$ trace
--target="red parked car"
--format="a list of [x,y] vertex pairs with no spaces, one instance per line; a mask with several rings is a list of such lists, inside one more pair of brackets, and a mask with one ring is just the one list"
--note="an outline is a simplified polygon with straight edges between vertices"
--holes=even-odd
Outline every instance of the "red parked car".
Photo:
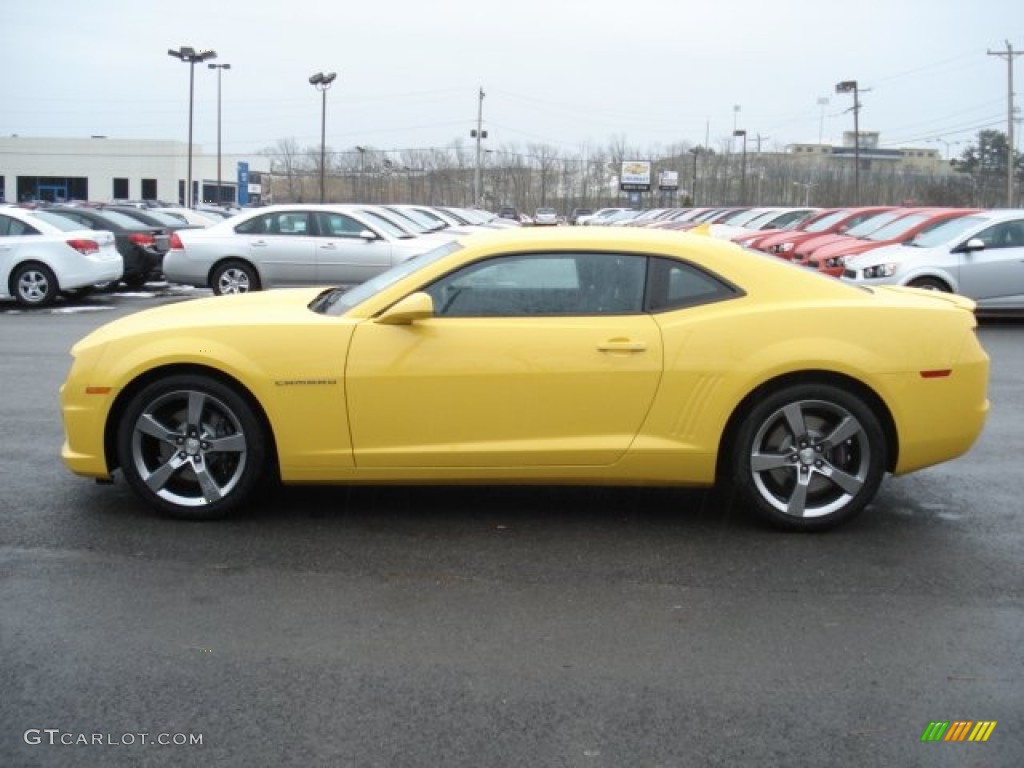
[[795,263],[806,265],[810,257],[821,247],[838,242],[848,242],[862,237],[909,213],[910,209],[900,208],[881,208],[875,210],[856,224],[851,224],[844,230],[807,239],[795,246],[790,259]]
[[803,231],[785,232],[766,239],[759,244],[759,249],[786,259],[792,259],[794,248],[806,240],[820,235],[844,232],[876,214],[891,209],[891,207],[870,207],[866,208],[850,208],[838,209],[808,225]]
[[946,221],[979,212],[975,209],[959,209],[938,208],[915,210],[860,238],[829,244],[817,249],[806,264],[811,267],[815,267],[829,275],[838,277],[842,275],[847,258],[886,245],[901,244],[911,240],[920,233],[928,230]]

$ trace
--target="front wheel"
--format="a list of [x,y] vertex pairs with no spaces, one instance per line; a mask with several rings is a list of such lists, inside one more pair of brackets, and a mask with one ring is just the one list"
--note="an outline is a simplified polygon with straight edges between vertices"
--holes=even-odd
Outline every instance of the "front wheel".
[[254,268],[250,265],[240,261],[230,261],[216,267],[211,276],[210,282],[214,295],[225,295],[246,293],[260,290],[260,284],[259,277]]
[[790,530],[814,531],[830,528],[857,515],[876,494],[886,467],[886,442],[877,416],[861,398],[842,388],[824,383],[791,386],[760,399],[747,414],[737,433],[732,455],[733,479],[741,495],[757,514],[774,526]]
[[132,397],[124,412],[118,429],[117,446],[120,466],[133,490],[147,502],[169,516],[186,519],[215,519],[223,516],[243,503],[261,477],[266,461],[265,432],[251,405],[232,388],[214,379],[200,375],[178,375],[151,383]]
[[927,277],[920,277],[908,283],[908,286],[926,290],[930,290],[951,293],[950,287],[945,283],[937,278]]

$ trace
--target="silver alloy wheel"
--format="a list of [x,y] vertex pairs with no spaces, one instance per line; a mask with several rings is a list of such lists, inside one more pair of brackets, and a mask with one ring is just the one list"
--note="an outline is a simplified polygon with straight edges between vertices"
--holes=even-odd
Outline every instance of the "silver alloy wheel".
[[750,467],[753,484],[764,501],[785,515],[800,518],[815,518],[832,514],[846,507],[867,484],[872,460],[870,440],[865,428],[851,412],[836,403],[822,400],[799,400],[790,403],[772,413],[761,425],[753,439],[750,460]]
[[194,507],[218,501],[230,494],[240,481],[245,470],[249,451],[247,439],[239,418],[223,401],[206,392],[194,390],[175,390],[156,398],[144,408],[133,425],[130,448],[131,461],[141,480],[152,493],[171,504],[186,507]]
[[231,266],[221,271],[217,279],[217,292],[222,295],[248,293],[251,288],[251,283],[249,273],[244,268]]
[[34,269],[27,269],[22,272],[17,280],[17,294],[27,304],[39,304],[45,302],[52,290],[48,276],[40,270]]

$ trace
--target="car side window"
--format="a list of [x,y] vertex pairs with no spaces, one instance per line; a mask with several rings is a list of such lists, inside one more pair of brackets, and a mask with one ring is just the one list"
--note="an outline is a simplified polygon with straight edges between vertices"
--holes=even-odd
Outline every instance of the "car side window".
[[0,236],[19,236],[40,234],[39,232],[29,225],[17,219],[7,216],[0,215]]
[[427,290],[433,299],[437,316],[472,317],[574,316],[632,314],[642,312],[647,258],[639,255],[608,253],[536,253],[497,257],[459,270],[434,283]]
[[292,236],[304,236],[309,234],[309,218],[307,213],[302,211],[277,212],[256,217],[240,224],[235,227],[235,232],[240,234],[257,235],[262,234]]
[[664,258],[651,258],[647,307],[650,312],[667,311],[729,299],[741,295],[739,289],[709,273],[688,263]]
[[988,249],[1019,247],[1024,247],[1024,221],[1019,220],[998,223],[974,235],[971,239],[980,239]]
[[334,212],[318,212],[316,216],[320,235],[326,237],[339,237],[358,238],[361,232],[365,231],[368,227],[348,216]]

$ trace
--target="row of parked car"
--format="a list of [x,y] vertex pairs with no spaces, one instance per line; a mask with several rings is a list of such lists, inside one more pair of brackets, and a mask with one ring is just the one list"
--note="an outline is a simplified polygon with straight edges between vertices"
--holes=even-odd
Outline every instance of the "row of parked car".
[[72,296],[117,285],[137,288],[156,278],[213,289],[217,295],[280,286],[320,283],[355,284],[411,256],[474,230],[518,225],[482,211],[418,206],[305,205],[267,207],[247,210],[191,209],[137,205],[83,203],[68,205],[25,205],[0,207],[0,298],[13,298],[22,306],[35,307],[50,305],[59,295]]
[[[157,278],[214,290],[219,295],[278,287],[317,284],[356,285],[406,259],[473,231],[519,226],[523,223],[483,211],[413,205],[280,205],[242,211],[204,212],[107,204],[0,209],[0,296],[12,296],[25,306],[44,306],[60,295],[87,292],[96,286],[123,284],[133,288]],[[649,227],[682,231],[693,230],[755,249],[838,278],[862,284],[895,284],[963,294],[975,300],[982,312],[1024,311],[1024,211],[880,206],[829,209],[768,207],[635,210],[614,207],[576,216],[577,225]],[[562,221],[532,220],[534,226]]]
[[642,212],[608,208],[583,223],[590,225],[612,224],[698,231],[782,258],[831,276],[867,286],[888,284],[959,293],[975,300],[981,314],[1018,313],[1024,310],[1024,209],[975,209],[930,207],[868,206],[830,209],[802,208],[725,208],[661,209]]

